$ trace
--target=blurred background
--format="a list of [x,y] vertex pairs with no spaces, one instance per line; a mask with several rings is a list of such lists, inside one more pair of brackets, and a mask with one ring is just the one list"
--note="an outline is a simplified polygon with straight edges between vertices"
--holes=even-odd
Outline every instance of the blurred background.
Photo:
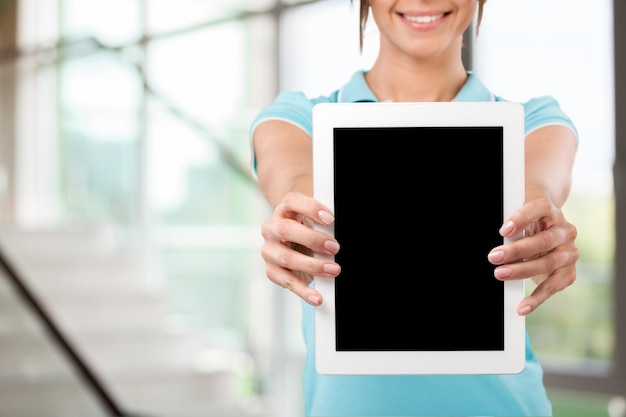
[[[133,416],[302,417],[300,377],[304,353],[299,326],[300,306],[296,297],[268,282],[260,255],[260,225],[271,213],[251,174],[248,130],[254,116],[283,89],[300,90],[312,96],[327,94],[344,84],[355,70],[370,67],[377,52],[377,30],[372,21],[368,24],[363,53],[358,52],[358,1],[337,0],[0,0],[0,414],[4,417]],[[553,94],[577,125],[581,137],[572,192],[564,210],[579,231],[580,258],[577,283],[553,298],[527,319],[527,327],[546,372],[546,381],[556,417],[624,417],[626,413],[626,297],[624,256],[618,245],[626,238],[624,198],[625,142],[624,86],[616,74],[625,71],[624,31],[613,24],[626,18],[626,11],[617,0],[525,0],[488,0],[479,36],[466,35],[466,62],[493,92],[513,101]]]

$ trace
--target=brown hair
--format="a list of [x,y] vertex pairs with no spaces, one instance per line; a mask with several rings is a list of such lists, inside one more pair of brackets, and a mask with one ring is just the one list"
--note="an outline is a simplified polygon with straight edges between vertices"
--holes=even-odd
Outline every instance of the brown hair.
[[[369,0],[360,0],[360,24],[359,28],[360,30],[359,34],[360,50],[362,50],[363,46],[363,39],[365,27],[368,19],[369,7]],[[478,0],[478,12],[476,28],[476,35],[478,35],[480,24],[482,19],[483,13],[484,3],[488,0]]]

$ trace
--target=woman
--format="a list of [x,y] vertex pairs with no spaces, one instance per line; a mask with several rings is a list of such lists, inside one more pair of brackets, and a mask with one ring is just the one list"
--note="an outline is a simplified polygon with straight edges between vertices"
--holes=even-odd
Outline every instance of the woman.
[[[251,130],[255,169],[260,187],[275,212],[261,229],[265,242],[262,248],[268,279],[290,290],[303,300],[303,330],[308,353],[303,378],[306,414],[312,416],[547,416],[553,413],[542,382],[543,373],[526,336],[526,368],[518,375],[466,375],[340,376],[319,375],[315,370],[313,309],[324,301],[311,284],[312,276],[333,278],[339,275],[342,266],[311,254],[335,255],[340,249],[340,242],[311,227],[315,223],[328,225],[334,221],[333,213],[312,197],[311,110],[315,104],[323,102],[392,101],[503,101],[485,87],[474,73],[465,69],[461,56],[464,33],[478,12],[479,25],[485,0],[361,0],[361,36],[370,11],[380,31],[379,55],[369,71],[358,71],[346,85],[328,96],[311,99],[298,92],[284,92],[254,120]],[[575,282],[578,251],[575,245],[576,228],[564,218],[561,208],[569,193],[578,138],[575,127],[552,97],[542,96],[523,103],[525,112],[525,204],[502,223],[500,234],[511,237],[524,231],[526,237],[492,249],[486,256],[494,266],[494,279],[507,280],[532,278],[538,286],[517,307],[518,314],[527,316],[550,297]],[[363,201],[364,213],[372,213],[372,220],[387,215],[374,201]],[[472,221],[460,212],[457,221],[461,228]],[[371,254],[376,254],[374,241]]]

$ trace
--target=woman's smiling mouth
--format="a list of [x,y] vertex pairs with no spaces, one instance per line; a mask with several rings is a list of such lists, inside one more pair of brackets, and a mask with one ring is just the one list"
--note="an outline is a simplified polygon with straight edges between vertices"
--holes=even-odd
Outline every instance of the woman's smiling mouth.
[[417,23],[423,23],[421,24],[431,23],[437,20],[442,18],[445,14],[446,13],[441,13],[441,14],[426,16],[413,16],[404,14],[401,16],[407,20]]

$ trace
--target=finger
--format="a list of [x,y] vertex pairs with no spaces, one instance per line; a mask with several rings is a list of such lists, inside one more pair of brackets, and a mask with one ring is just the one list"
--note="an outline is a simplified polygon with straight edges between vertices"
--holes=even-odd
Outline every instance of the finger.
[[313,306],[319,306],[322,302],[322,295],[314,289],[308,286],[308,284],[302,276],[302,275],[278,266],[274,264],[266,264],[266,274],[271,281],[289,290]]
[[578,251],[575,247],[561,246],[549,252],[543,252],[519,262],[510,263],[498,266],[494,271],[494,275],[497,279],[504,280],[524,279],[545,274],[549,275],[562,268],[575,263],[578,257]]
[[289,192],[283,199],[280,204],[275,207],[275,215],[293,218],[297,216],[303,216],[319,224],[326,225],[331,225],[334,221],[334,216],[328,208],[316,199],[297,192]]
[[[332,260],[325,258],[319,258],[310,256],[293,249],[289,246],[275,243],[266,243],[261,249],[261,254],[267,265],[276,265],[281,268],[291,271],[299,271],[311,277],[318,276],[328,278],[335,278],[340,272],[340,266]],[[307,285],[312,278],[306,280]],[[277,282],[280,285],[287,286],[280,282]]]
[[284,243],[294,243],[317,253],[325,255],[333,255],[337,253],[339,249],[339,245],[337,241],[324,232],[310,228],[296,221],[289,219],[282,219],[275,221],[271,221],[265,222],[262,226],[261,233],[266,242],[274,241]]
[[527,261],[552,251],[561,245],[572,245],[576,237],[577,231],[573,225],[566,223],[566,224],[541,231],[535,234],[495,248],[488,254],[489,261],[495,265],[499,265]]
[[571,266],[566,268],[561,269],[554,274],[543,279],[532,292],[529,296],[522,300],[518,306],[517,312],[521,315],[526,315],[534,311],[549,298],[558,292],[563,290],[574,283],[576,279],[576,271],[575,267]]
[[512,214],[503,224],[500,230],[500,234],[505,237],[509,237],[517,235],[525,231],[526,227],[531,224],[535,223],[552,215],[555,215],[555,208],[551,202],[546,198],[543,197],[534,199],[526,203],[519,209]]

